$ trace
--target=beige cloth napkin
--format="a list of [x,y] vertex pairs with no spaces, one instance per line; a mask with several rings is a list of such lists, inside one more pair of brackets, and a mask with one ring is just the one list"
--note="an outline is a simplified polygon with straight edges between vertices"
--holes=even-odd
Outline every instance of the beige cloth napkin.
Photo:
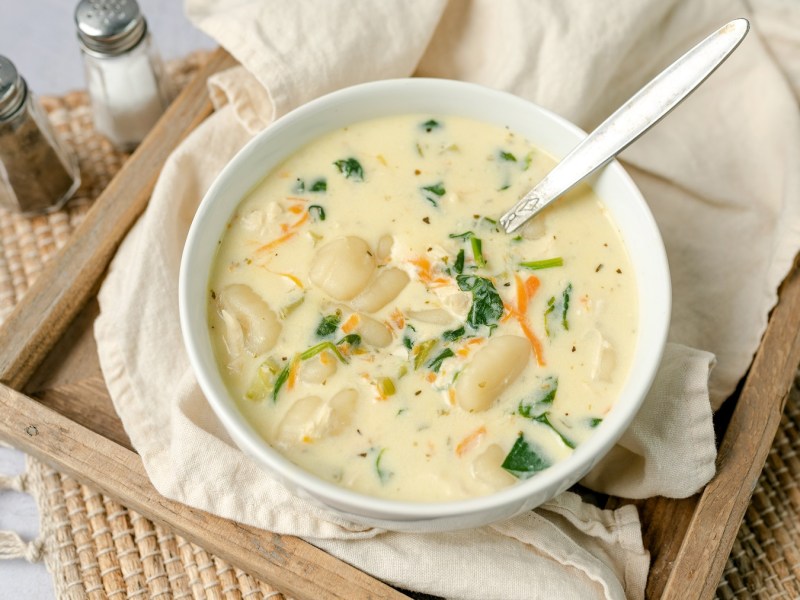
[[[102,368],[116,407],[154,485],[164,495],[213,513],[281,533],[296,534],[390,583],[451,598],[643,598],[648,564],[634,507],[603,512],[568,493],[527,514],[494,526],[450,534],[416,535],[389,533],[348,523],[296,498],[247,459],[231,442],[198,389],[182,347],[177,314],[177,276],[181,249],[196,205],[220,168],[253,134],[290,109],[325,92],[360,81],[417,74],[465,79],[512,91],[560,113],[588,129],[691,44],[730,18],[748,14],[744,5],[729,2],[629,1],[598,5],[573,0],[527,1],[346,1],[311,2],[187,0],[188,16],[238,58],[244,66],[216,76],[210,86],[219,110],[186,139],[166,163],[146,213],[122,245],[100,293],[101,314],[95,328]],[[756,32],[700,91],[624,154],[625,162],[654,211],[666,241],[674,285],[673,325],[661,369],[635,423],[584,483],[594,489],[629,497],[692,495],[713,476],[715,452],[711,410],[730,393],[750,362],[776,297],[775,290],[800,245],[800,118],[785,67],[778,68]],[[797,28],[778,46],[799,48]],[[772,9],[780,0],[759,0]]]

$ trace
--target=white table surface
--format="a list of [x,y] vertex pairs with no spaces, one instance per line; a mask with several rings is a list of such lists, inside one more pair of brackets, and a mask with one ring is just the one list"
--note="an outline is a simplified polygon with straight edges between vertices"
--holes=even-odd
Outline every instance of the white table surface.
[[[78,0],[3,0],[0,22],[0,53],[12,61],[34,92],[40,95],[61,95],[70,90],[85,88],[82,62],[75,35],[73,12]],[[192,26],[185,17],[180,0],[138,0],[155,42],[165,60],[182,56],[195,49],[215,47],[214,42]],[[51,578],[42,564],[30,564],[23,560],[0,561],[0,600],[51,600],[54,596]],[[29,495],[8,491],[0,491],[0,530],[13,530],[26,540],[35,539],[38,534],[39,519],[35,503]],[[24,467],[24,456],[15,450],[0,448],[0,474],[11,475],[21,472]]]

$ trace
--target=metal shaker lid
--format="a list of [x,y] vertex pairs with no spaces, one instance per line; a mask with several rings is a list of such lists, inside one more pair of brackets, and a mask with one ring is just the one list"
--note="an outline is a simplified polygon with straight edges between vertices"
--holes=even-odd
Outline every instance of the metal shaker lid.
[[75,17],[79,40],[84,50],[92,54],[110,56],[123,53],[137,45],[145,35],[147,27],[136,0],[81,0],[76,8]]
[[26,94],[26,86],[13,63],[6,57],[0,55],[0,119],[5,119],[17,111],[23,102]]

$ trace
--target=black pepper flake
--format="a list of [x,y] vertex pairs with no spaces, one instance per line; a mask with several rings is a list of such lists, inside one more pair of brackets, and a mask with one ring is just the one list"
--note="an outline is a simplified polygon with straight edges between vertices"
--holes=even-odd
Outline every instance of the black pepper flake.
[[617,268],[616,271],[616,273],[621,274],[622,272],[623,271],[619,268]]
[[366,252],[368,255],[372,257],[373,255],[371,251],[367,250]]
[[359,435],[363,435],[360,429],[357,428],[356,430]]
[[427,252],[431,252],[432,251],[432,247],[428,247],[427,250]]
[[422,172],[418,169],[415,169],[414,174],[416,175],[420,175],[421,173]]
[[414,394],[416,396],[420,395],[422,391],[421,390],[417,390]]
[[608,247],[608,244],[606,243],[603,244],[604,247]]
[[510,282],[507,282],[503,284],[505,288],[506,287],[510,287],[511,283],[510,285]]
[[603,267],[603,266],[602,262],[601,264],[598,264],[595,270],[596,273],[600,271]]
[[430,224],[430,218],[428,217],[426,217],[422,219],[423,222],[427,224]]
[[367,454],[366,452],[362,452],[357,455],[363,458],[364,458],[368,455]]
[[211,297],[212,299],[216,299],[216,294],[214,290],[210,290]]
[[573,353],[576,352],[576,347],[574,344],[571,349],[571,350]]

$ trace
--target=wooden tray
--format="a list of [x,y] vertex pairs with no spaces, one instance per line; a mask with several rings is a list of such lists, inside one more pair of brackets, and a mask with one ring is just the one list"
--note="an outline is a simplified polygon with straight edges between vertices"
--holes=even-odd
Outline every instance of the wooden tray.
[[[91,328],[97,309],[93,296],[119,242],[147,204],[162,163],[175,146],[212,111],[204,83],[209,75],[236,63],[221,49],[211,57],[95,203],[67,245],[47,265],[0,331],[0,438],[102,492],[240,568],[297,598],[406,598],[403,594],[299,539],[274,534],[217,517],[163,498],[152,486],[115,413],[99,369]],[[716,419],[719,443],[718,474],[702,493],[684,500],[654,498],[636,502],[644,525],[644,538],[653,558],[647,588],[647,598],[712,598],[776,431],[800,355],[800,270],[796,265],[782,287],[779,301],[751,368],[736,395]],[[615,507],[628,502],[610,497],[605,505]]]

